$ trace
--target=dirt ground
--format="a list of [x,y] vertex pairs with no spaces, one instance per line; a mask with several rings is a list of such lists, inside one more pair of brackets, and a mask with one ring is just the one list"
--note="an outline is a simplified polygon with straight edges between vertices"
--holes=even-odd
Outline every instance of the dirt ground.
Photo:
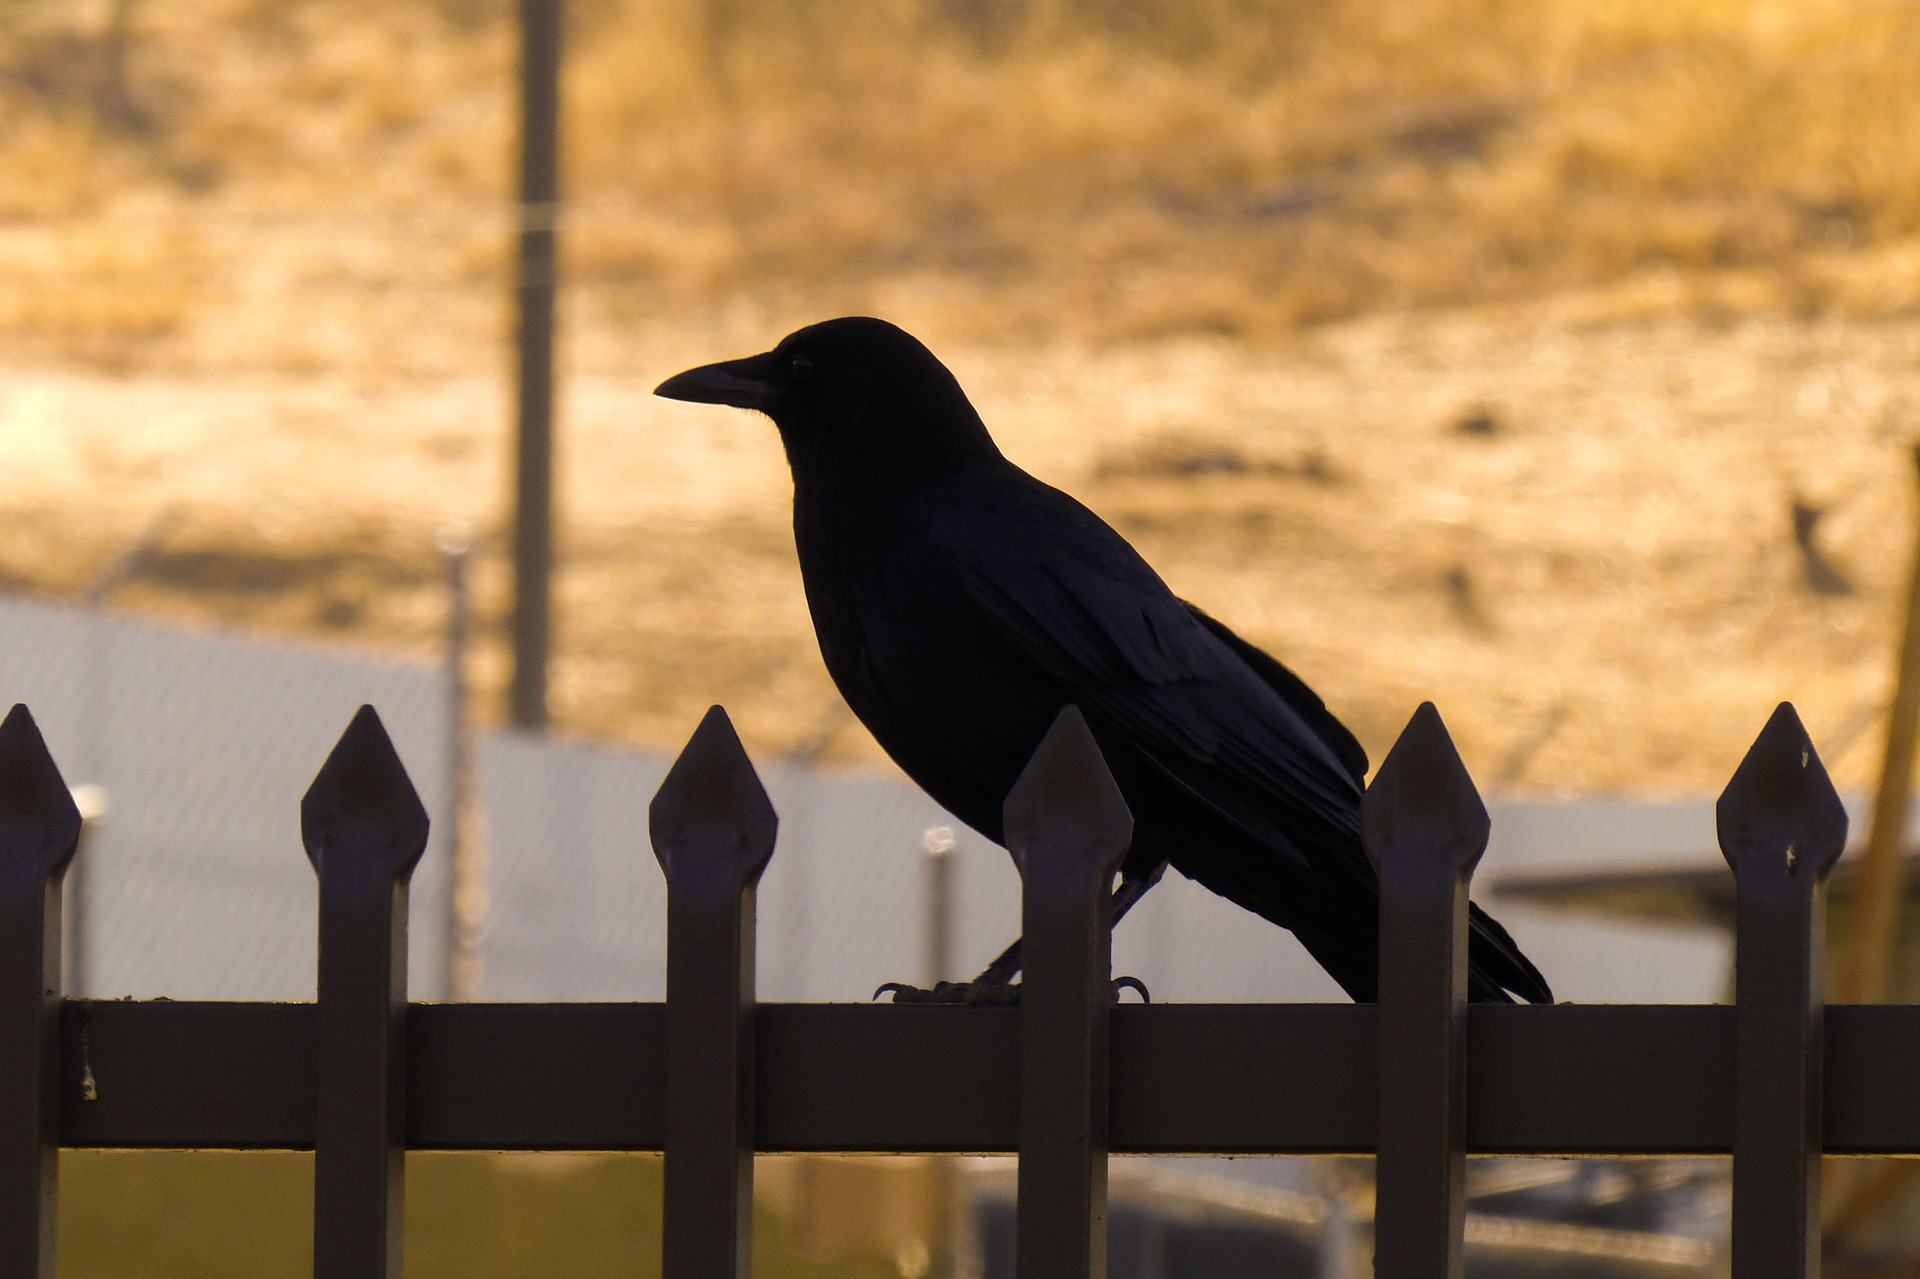
[[[1438,702],[1484,788],[1527,792],[1715,792],[1777,700],[1794,699],[1845,785],[1863,789],[1872,777],[1914,527],[1912,440],[1920,434],[1920,319],[1815,320],[1636,317],[1631,290],[1537,304],[1351,321],[1260,344],[1201,337],[1097,348],[940,345],[1011,457],[1086,501],[1128,535],[1174,586],[1301,670],[1379,757],[1420,699]],[[504,679],[506,395],[499,375],[211,369],[128,371],[28,362],[0,375],[0,579],[13,589],[71,598],[158,520],[158,549],[113,599],[132,612],[430,658],[439,647],[445,599],[436,534],[451,519],[474,527],[482,643],[475,664],[484,715],[495,716]],[[885,765],[838,703],[813,644],[786,522],[789,485],[771,426],[751,415],[655,400],[651,385],[687,364],[758,349],[786,327],[733,317],[646,335],[566,382],[561,448],[562,553],[554,708],[562,732],[667,749],[681,741],[709,702],[726,703],[757,753],[814,752],[827,764]],[[1794,501],[1818,511],[1812,562],[1793,538]]]

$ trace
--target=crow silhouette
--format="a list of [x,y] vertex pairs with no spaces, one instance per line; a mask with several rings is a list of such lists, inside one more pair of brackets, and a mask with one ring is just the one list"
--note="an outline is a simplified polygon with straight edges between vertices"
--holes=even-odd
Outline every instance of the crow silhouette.
[[[768,353],[692,369],[662,383],[659,396],[763,411],[776,424],[794,477],[794,528],[805,591],[825,665],[847,703],[901,769],[958,819],[1003,845],[1002,804],[1033,751],[1066,704],[1083,712],[1136,822],[1114,901],[1115,921],[1171,867],[1292,933],[1354,1000],[1375,999],[1378,938],[1377,879],[1360,842],[1360,802],[1368,761],[1358,742],[1296,674],[1172,591],[1122,536],[1073,498],[1033,478],[1003,456],[953,375],[926,347],[896,326],[871,318],[841,318],[796,331]],[[1472,908],[1468,982],[1476,1001],[1551,1000],[1547,984],[1498,922]],[[1020,964],[1018,941],[974,981],[896,995],[972,1001],[1006,997]]]

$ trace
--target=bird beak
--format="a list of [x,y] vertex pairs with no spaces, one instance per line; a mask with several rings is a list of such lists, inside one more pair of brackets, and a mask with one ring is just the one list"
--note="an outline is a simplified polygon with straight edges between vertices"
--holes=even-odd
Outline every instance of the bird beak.
[[702,366],[677,374],[659,385],[654,393],[661,397],[689,402],[719,404],[767,412],[774,407],[782,392],[774,358],[769,354]]

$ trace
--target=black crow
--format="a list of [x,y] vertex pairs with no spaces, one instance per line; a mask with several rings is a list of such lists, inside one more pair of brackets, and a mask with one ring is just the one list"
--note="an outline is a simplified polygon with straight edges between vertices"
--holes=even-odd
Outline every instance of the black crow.
[[[1207,614],[1178,598],[1121,535],[1073,498],[1033,478],[1002,455],[953,375],[916,338],[879,319],[843,317],[794,332],[769,353],[689,370],[656,389],[664,397],[760,410],[776,423],[795,480],[794,526],[805,591],[826,667],[848,704],[901,769],[963,823],[1003,844],[1002,803],[1037,745],[1067,703],[1081,708],[1136,821],[1114,902],[1116,921],[1169,867],[1290,931],[1354,1000],[1376,998],[1377,879],[1360,843],[1360,801],[1368,764],[1363,748],[1298,676]],[[1471,914],[1470,991],[1477,1001],[1550,1000],[1548,985],[1503,929],[1476,907]],[[1019,971],[1018,942],[977,980],[941,992],[952,998],[989,998]]]

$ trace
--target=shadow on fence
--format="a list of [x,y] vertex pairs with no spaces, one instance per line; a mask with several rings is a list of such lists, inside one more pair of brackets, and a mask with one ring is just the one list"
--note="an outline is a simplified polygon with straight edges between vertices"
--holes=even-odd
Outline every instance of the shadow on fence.
[[1377,1154],[1376,1274],[1405,1279],[1461,1274],[1465,1155],[1734,1155],[1733,1272],[1744,1277],[1816,1273],[1819,1153],[1920,1154],[1919,1009],[1822,1006],[1819,966],[1823,881],[1844,844],[1845,814],[1792,707],[1776,710],[1719,801],[1719,830],[1738,893],[1737,1002],[1729,1006],[1467,1006],[1464,915],[1470,878],[1488,837],[1488,815],[1432,706],[1420,708],[1367,791],[1362,830],[1383,890],[1379,1005],[1114,1005],[1109,984],[1109,886],[1131,831],[1127,811],[1077,710],[1063,712],[1006,802],[1010,848],[1022,874],[1027,973],[1018,1007],[755,1004],[754,890],[773,848],[776,815],[723,711],[710,711],[653,800],[652,842],[668,882],[668,998],[664,1004],[407,1004],[405,896],[426,836],[426,816],[373,709],[357,714],[302,803],[302,833],[320,885],[317,1004],[68,1001],[60,998],[60,890],[81,822],[25,707],[0,723],[0,1279],[51,1276],[57,1148],[314,1149],[316,1279],[396,1275],[406,1150],[665,1151],[664,1270],[669,1279],[747,1274],[754,1152],[1017,1153],[1015,1244],[1019,1273],[1032,1279],[1104,1274],[1107,1154]]

